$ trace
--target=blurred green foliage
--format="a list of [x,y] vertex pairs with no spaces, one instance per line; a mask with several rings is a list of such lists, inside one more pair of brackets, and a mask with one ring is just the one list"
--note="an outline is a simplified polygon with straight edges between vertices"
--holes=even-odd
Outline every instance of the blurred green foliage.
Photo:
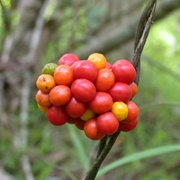
[[[142,56],[141,73],[138,95],[133,99],[140,106],[139,125],[135,130],[129,133],[122,133],[118,139],[113,150],[105,161],[103,166],[122,157],[141,151],[164,145],[179,144],[180,140],[179,131],[180,127],[179,123],[180,111],[180,98],[179,94],[180,88],[180,74],[179,70],[180,64],[180,35],[179,30],[180,20],[179,11],[159,21],[154,23]],[[31,161],[33,174],[37,180],[45,180],[49,174],[59,176],[63,179],[78,179],[87,169],[93,161],[97,148],[98,143],[87,139],[82,131],[78,131],[73,125],[66,125],[62,127],[54,127],[47,122],[45,115],[38,110],[34,98],[29,103],[29,115],[28,126],[29,130],[28,139],[28,148],[26,151],[29,155]],[[152,180],[156,179],[171,180],[179,179],[180,175],[178,170],[180,166],[179,164],[180,154],[176,152],[139,161],[124,165],[107,173],[106,178],[111,177],[112,180],[121,179],[135,179]],[[68,45],[71,35],[73,12],[67,7],[63,14],[64,22],[60,26],[58,30],[61,41],[54,35],[48,45],[43,57],[43,64],[50,62],[57,62],[59,56],[67,50]],[[19,180],[23,178],[19,161],[21,151],[14,147],[11,142],[12,134],[1,129],[0,136],[3,137],[0,142],[0,151],[1,163],[4,167],[6,171],[13,175]],[[76,22],[76,33],[75,38],[72,43],[82,41],[86,36],[86,25],[104,13],[103,9],[97,12],[100,14],[94,14],[98,7],[95,7],[91,13],[85,15],[84,8],[79,13],[78,23]],[[2,27],[2,20],[0,17],[0,35],[6,34]],[[178,104],[169,103],[167,102],[175,102]],[[162,105],[158,105],[159,101]],[[66,7],[66,4],[61,5]]]

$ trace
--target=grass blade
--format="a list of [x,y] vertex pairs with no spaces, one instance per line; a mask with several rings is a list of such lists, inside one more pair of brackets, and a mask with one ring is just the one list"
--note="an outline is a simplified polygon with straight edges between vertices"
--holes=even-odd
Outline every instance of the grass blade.
[[68,126],[69,130],[72,140],[73,143],[76,151],[77,153],[78,158],[85,172],[89,169],[88,156],[87,156],[85,147],[84,147],[80,137],[78,135],[76,131],[74,126],[70,125]]
[[147,150],[137,153],[130,155],[113,162],[99,170],[98,175],[97,173],[97,178],[98,178],[103,175],[109,171],[122,165],[126,165],[125,164],[133,162],[139,160],[144,159],[155,156],[160,155],[167,153],[169,153],[175,151],[180,151],[180,145],[171,145],[167,146],[164,146]]

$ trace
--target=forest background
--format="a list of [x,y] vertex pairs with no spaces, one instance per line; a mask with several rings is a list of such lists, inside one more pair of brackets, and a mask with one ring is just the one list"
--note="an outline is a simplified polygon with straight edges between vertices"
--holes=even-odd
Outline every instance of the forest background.
[[[45,64],[51,62],[57,63],[58,59],[65,53],[69,52],[74,53],[81,59],[86,59],[92,52],[99,52],[104,54],[108,61],[112,63],[119,59],[126,59],[131,60],[133,55],[134,37],[140,16],[147,1],[141,0],[134,0],[130,3],[125,0],[101,0],[97,1],[69,0],[0,0],[0,179],[5,180],[33,180],[80,179],[91,165],[98,143],[87,139],[84,134],[72,126],[54,127],[47,122],[45,115],[38,110],[34,97],[37,90],[35,82]],[[180,88],[180,42],[180,0],[158,0],[154,21],[146,45],[141,58],[141,72],[138,95],[134,99],[140,109],[138,128],[129,133],[122,133],[118,138],[111,152],[103,163],[102,167],[121,158],[146,150],[159,147],[167,147],[180,144],[179,130],[180,126],[180,98],[179,94]],[[132,179],[154,180],[152,179],[175,180],[180,178],[180,152],[172,152],[167,154],[132,162],[114,169],[99,177],[100,180],[106,180],[110,178],[127,180]]]

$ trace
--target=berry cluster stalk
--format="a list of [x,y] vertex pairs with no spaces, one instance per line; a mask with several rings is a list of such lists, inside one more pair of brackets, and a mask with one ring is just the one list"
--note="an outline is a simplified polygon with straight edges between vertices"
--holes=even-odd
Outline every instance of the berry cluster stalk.
[[83,179],[84,180],[94,180],[100,167],[100,166],[106,157],[107,155],[110,151],[117,138],[120,133],[120,131],[118,131],[111,136],[107,136],[101,140],[100,144],[100,146],[101,144],[100,149],[102,151],[98,152],[98,154],[94,163],[92,167]]
[[[147,4],[142,13],[140,18],[135,37],[134,51],[134,55],[132,59],[132,63],[134,66],[137,72],[137,75],[135,81],[138,84],[140,76],[140,58],[145,44],[148,36],[151,25],[152,24],[156,6],[157,0],[149,0],[148,4]],[[83,179],[84,180],[94,180],[102,163],[110,151],[115,142],[117,138],[120,133],[120,131],[117,132],[111,136],[107,136],[105,137],[100,141],[98,153],[94,163],[90,170],[87,172]]]

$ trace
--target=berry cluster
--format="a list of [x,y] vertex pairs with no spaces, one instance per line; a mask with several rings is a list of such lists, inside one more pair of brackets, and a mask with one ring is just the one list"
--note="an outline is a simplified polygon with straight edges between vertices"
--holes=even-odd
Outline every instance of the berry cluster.
[[66,123],[75,124],[79,129],[84,130],[87,137],[94,140],[98,140],[102,138],[106,135],[112,135],[118,130],[126,132],[134,129],[138,123],[138,116],[139,110],[137,105],[131,100],[137,93],[137,86],[134,82],[136,75],[135,67],[127,60],[122,59],[117,61],[113,64],[110,64],[102,54],[94,53],[89,56],[87,60],[80,60],[76,55],[68,53],[70,54],[65,54],[58,60],[58,64],[53,63],[49,63],[44,66],[42,70],[42,74],[38,77],[36,83],[38,90],[35,97],[39,108],[42,112],[45,112],[48,121],[54,125],[59,126],[63,125]]

